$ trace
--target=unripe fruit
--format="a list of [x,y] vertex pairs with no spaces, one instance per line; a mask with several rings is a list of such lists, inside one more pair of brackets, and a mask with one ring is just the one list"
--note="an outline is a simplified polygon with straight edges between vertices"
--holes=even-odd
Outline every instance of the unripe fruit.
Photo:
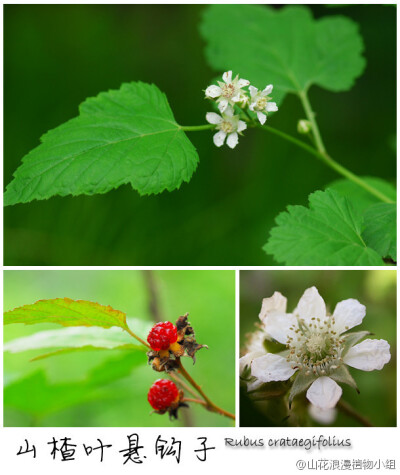
[[160,322],[153,326],[148,335],[147,340],[151,348],[155,351],[169,350],[170,345],[176,342],[178,337],[177,332],[177,327],[170,322]]
[[166,379],[159,379],[153,383],[148,393],[148,400],[151,406],[157,411],[164,412],[173,406],[177,407],[177,405],[179,402],[179,391],[175,383],[170,380]]

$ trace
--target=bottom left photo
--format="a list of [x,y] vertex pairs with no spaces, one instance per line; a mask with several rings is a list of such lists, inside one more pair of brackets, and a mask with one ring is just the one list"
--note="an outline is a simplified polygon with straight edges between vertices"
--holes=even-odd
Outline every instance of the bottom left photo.
[[4,274],[4,383],[4,426],[9,427],[214,427],[235,426],[235,272],[228,270],[6,270]]

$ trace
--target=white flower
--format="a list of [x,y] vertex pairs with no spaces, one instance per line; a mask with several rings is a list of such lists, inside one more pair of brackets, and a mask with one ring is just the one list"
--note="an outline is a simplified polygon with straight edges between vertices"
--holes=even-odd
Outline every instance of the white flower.
[[268,112],[278,111],[278,108],[275,102],[270,102],[271,98],[267,95],[272,92],[273,86],[269,85],[262,91],[260,91],[256,88],[252,86],[249,87],[251,98],[249,108],[251,111],[256,112],[259,121],[262,125],[266,122]]
[[244,97],[244,92],[242,88],[250,84],[249,80],[241,79],[240,80],[238,74],[232,81],[232,71],[226,71],[222,77],[224,82],[218,81],[218,85],[211,85],[206,89],[205,94],[207,98],[215,99],[222,114],[227,109],[228,105],[234,106],[238,102],[242,103],[243,101],[248,102]]
[[216,129],[220,131],[213,136],[214,143],[217,147],[221,147],[225,141],[226,136],[227,138],[227,145],[232,149],[238,144],[238,133],[239,133],[246,129],[247,125],[244,121],[239,120],[239,116],[234,114],[232,109],[229,106],[222,115],[212,112],[206,113],[206,120],[210,123],[216,125]]
[[251,374],[258,384],[287,380],[297,373],[290,392],[289,401],[293,400],[296,395],[307,390],[306,397],[316,407],[323,410],[334,408],[342,394],[342,389],[336,382],[348,384],[357,389],[356,384],[349,372],[346,365],[366,371],[379,370],[390,360],[390,347],[387,341],[366,339],[360,343],[357,343],[370,332],[363,331],[349,333],[348,330],[360,324],[365,316],[366,308],[355,299],[349,299],[338,303],[332,315],[327,315],[325,303],[314,286],[305,291],[293,313],[286,313],[286,298],[276,291],[271,298],[264,299],[259,317],[265,332],[276,341],[286,345],[287,350],[280,353],[265,353],[261,356],[257,353],[247,358],[247,365],[250,359]]

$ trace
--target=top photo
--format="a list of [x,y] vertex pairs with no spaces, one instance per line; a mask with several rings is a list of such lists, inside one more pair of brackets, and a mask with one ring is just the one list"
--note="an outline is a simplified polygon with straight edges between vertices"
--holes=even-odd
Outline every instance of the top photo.
[[4,5],[4,266],[396,266],[396,5],[332,5],[16,5]]

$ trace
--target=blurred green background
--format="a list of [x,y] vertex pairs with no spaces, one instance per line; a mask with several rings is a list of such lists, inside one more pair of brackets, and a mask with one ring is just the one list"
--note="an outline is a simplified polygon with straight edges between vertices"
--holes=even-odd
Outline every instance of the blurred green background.
[[[350,372],[356,381],[360,394],[348,386],[343,384],[343,399],[349,403],[375,426],[396,426],[396,287],[396,270],[372,270],[368,271],[349,270],[283,271],[240,271],[240,346],[244,351],[246,340],[246,334],[255,330],[254,324],[259,322],[258,315],[260,311],[263,298],[272,296],[277,290],[288,299],[287,312],[293,311],[305,290],[315,285],[326,304],[328,312],[332,313],[338,302],[350,298],[355,298],[366,306],[366,315],[362,324],[354,328],[354,331],[368,330],[374,334],[371,338],[386,339],[390,343],[391,360],[379,371],[366,372],[349,367]],[[246,391],[242,390],[240,400],[240,426],[264,426],[275,424],[256,408],[247,396]],[[360,426],[358,422],[338,411],[334,426]],[[319,425],[309,419],[308,424]],[[277,425],[287,425],[283,422]]]
[[[155,196],[141,197],[127,185],[103,195],[56,198],[5,208],[4,257],[5,265],[275,265],[274,261],[262,251],[275,217],[288,204],[306,204],[308,195],[339,177],[312,157],[275,137],[249,130],[234,151],[227,148],[216,149],[209,131],[189,134],[199,153],[200,164],[189,184],[183,184],[180,190]],[[166,93],[178,123],[188,125],[205,123],[205,115],[208,110],[203,91],[216,75],[206,64],[198,28],[204,5],[5,5],[4,10],[4,129],[5,185],[9,183],[23,156],[39,144],[39,136],[78,114],[78,104],[87,98],[130,81],[154,82]],[[315,17],[343,14],[357,21],[364,39],[367,68],[350,92],[335,94],[313,87],[310,96],[328,150],[333,157],[357,174],[378,176],[394,182],[395,170],[396,56],[396,10],[387,6],[359,5],[330,8],[323,5],[311,6]],[[288,96],[278,113],[269,119],[272,126],[296,135],[296,121],[304,116],[296,97]]]
[[[147,392],[154,381],[166,375],[152,370],[144,353],[125,350],[101,350],[64,354],[33,362],[29,359],[50,351],[42,349],[4,355],[4,426],[174,426],[184,425],[203,426],[233,426],[232,420],[207,411],[192,402],[190,409],[181,409],[178,421],[169,421],[168,415],[150,414],[152,409],[147,400]],[[184,366],[214,403],[231,412],[235,411],[235,283],[234,271],[175,271],[151,271],[162,320],[176,321],[179,316],[189,311],[189,320],[195,329],[197,342],[210,346],[199,351],[194,366],[190,358],[183,358]],[[142,271],[99,270],[95,271],[55,271],[10,271],[4,272],[4,310],[8,310],[43,299],[66,297],[94,301],[124,312],[130,317],[135,317],[147,322],[150,328],[154,321],[148,305],[152,300]],[[4,342],[43,330],[63,328],[52,324],[29,325],[13,324],[4,327]],[[145,340],[148,334],[141,335]]]

